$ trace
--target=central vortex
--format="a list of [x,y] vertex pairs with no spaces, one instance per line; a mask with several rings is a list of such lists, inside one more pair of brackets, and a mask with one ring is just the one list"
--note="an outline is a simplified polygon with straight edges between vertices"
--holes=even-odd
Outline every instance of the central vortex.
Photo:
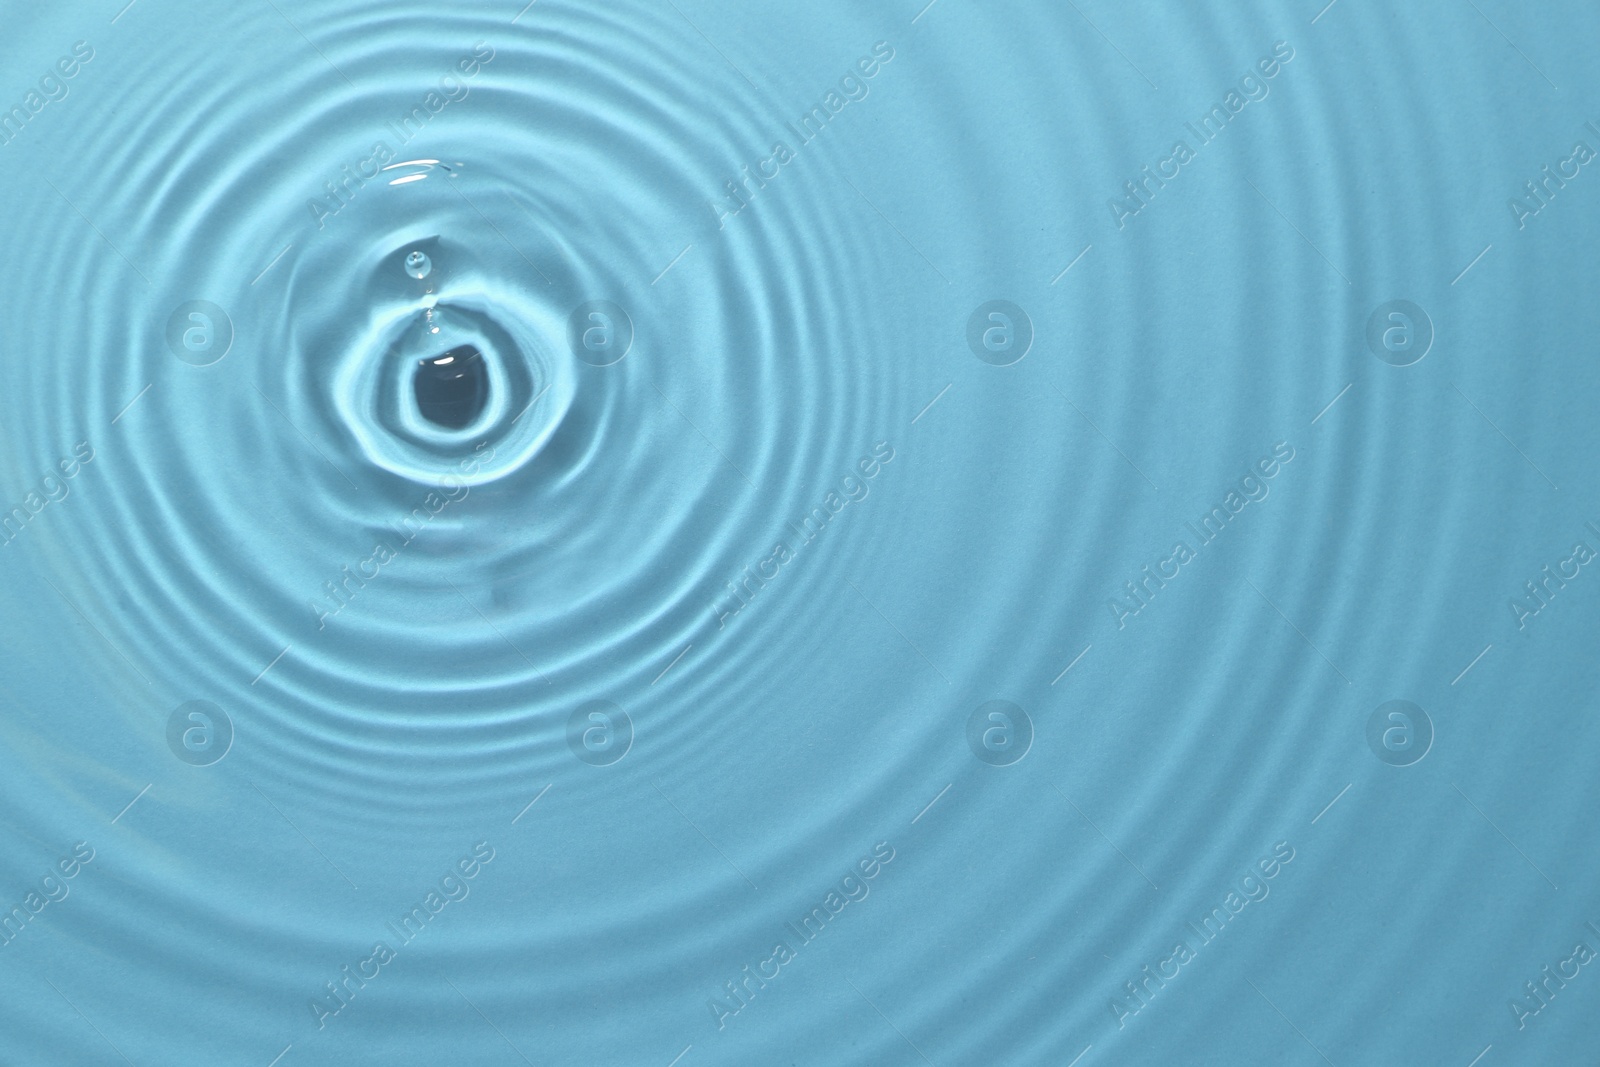
[[338,410],[369,460],[392,473],[436,487],[443,478],[481,485],[506,477],[526,464],[560,426],[574,398],[577,378],[555,309],[494,271],[487,271],[467,247],[434,236],[397,239],[374,260],[370,313],[352,319],[354,333],[341,341],[339,330],[351,331],[350,322],[335,326],[327,341],[344,352],[330,380]]
[[462,344],[439,356],[420,360],[412,381],[420,414],[430,422],[449,429],[460,429],[472,423],[482,413],[488,402],[488,375],[485,362],[477,348],[469,344]]

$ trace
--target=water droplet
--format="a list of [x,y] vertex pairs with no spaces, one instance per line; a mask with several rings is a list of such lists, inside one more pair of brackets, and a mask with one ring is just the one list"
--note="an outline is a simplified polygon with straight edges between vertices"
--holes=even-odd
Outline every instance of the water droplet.
[[422,415],[431,422],[450,429],[459,429],[472,423],[484,410],[488,399],[488,380],[486,364],[477,348],[469,344],[456,347],[441,355],[421,360],[414,377],[415,396]]
[[420,251],[413,251],[406,256],[405,265],[406,273],[415,279],[421,280],[427,277],[431,270],[431,260],[426,254]]

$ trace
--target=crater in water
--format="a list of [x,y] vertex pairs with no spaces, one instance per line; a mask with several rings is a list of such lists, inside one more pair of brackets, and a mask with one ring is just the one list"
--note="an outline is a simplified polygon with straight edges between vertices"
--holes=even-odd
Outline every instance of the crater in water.
[[488,374],[485,362],[476,347],[467,343],[451,349],[443,355],[421,360],[412,380],[418,407],[424,418],[437,425],[452,429],[459,429],[471,424],[483,412],[488,400]]
[[374,248],[369,281],[363,294],[366,314],[344,316],[316,346],[342,352],[331,382],[337,407],[368,458],[385,469],[429,485],[448,477],[479,485],[506,476],[526,463],[555,431],[573,400],[577,380],[557,309],[546,305],[515,273],[489,268],[480,253],[464,241],[416,232]]

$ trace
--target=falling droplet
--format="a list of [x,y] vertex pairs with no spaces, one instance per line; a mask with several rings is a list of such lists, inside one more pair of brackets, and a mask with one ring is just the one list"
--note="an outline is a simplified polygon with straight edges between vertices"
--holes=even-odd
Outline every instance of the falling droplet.
[[406,273],[415,279],[421,280],[427,277],[431,270],[431,260],[426,254],[420,251],[413,251],[406,256],[405,265]]
[[458,346],[441,355],[420,360],[414,379],[415,396],[422,415],[431,422],[450,429],[459,429],[472,423],[484,410],[488,399],[488,378],[486,364],[477,348],[469,344]]

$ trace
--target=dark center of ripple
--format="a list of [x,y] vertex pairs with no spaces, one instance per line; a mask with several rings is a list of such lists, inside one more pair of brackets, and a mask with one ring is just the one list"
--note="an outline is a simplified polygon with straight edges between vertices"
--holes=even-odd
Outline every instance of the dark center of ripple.
[[493,271],[485,270],[467,245],[429,237],[396,242],[374,260],[364,313],[331,318],[310,348],[329,347],[343,352],[330,381],[339,411],[369,460],[392,472],[433,486],[448,478],[479,485],[503,477],[525,464],[554,432],[572,403],[576,384],[573,361],[559,341],[559,322],[554,311]]
[[424,418],[437,425],[451,429],[459,429],[472,423],[483,411],[489,399],[487,367],[478,349],[471,344],[458,346],[439,356],[422,359],[414,374],[413,383],[417,405]]

